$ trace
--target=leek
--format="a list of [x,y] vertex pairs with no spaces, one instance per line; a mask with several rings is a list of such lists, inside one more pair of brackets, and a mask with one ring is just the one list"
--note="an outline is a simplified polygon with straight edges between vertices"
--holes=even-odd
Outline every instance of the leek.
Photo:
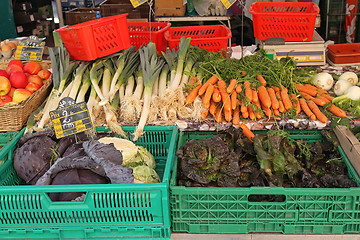
[[187,38],[183,37],[180,40],[179,47],[177,53],[177,59],[176,74],[173,80],[170,84],[170,88],[175,89],[177,89],[179,86],[180,85],[183,72],[184,63],[186,58],[187,51],[190,45],[191,38]]
[[82,62],[76,70],[76,73],[73,85],[73,87],[70,92],[69,97],[70,97],[75,100],[79,90],[80,86],[82,82],[83,73],[84,73],[90,63],[88,62]]

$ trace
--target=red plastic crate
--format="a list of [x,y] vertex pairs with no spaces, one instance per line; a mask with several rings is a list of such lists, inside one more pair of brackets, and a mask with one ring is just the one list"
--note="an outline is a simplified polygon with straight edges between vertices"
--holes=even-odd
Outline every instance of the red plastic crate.
[[312,40],[315,24],[316,16],[320,11],[319,7],[315,3],[309,2],[256,2],[251,4],[249,10],[253,17],[253,22],[254,34],[257,39],[263,41],[269,38],[282,38],[286,41],[302,41],[307,42]]
[[128,22],[128,26],[130,38],[131,45],[136,46],[136,49],[138,49],[142,46],[147,44],[150,40],[155,43],[157,49],[159,53],[166,50],[167,46],[167,42],[163,34],[171,27],[171,23],[165,22]]
[[190,45],[196,45],[203,49],[207,49],[208,51],[212,51],[217,52],[223,49],[227,51],[229,37],[230,39],[232,35],[230,29],[223,25],[205,25],[207,26],[177,27],[171,27],[165,34],[165,38],[168,42],[169,48],[171,49],[175,48],[177,50],[179,42],[181,37],[191,37]]
[[328,57],[332,63],[337,64],[345,64],[360,63],[360,43],[347,43],[343,44],[339,44],[329,45],[328,48]]
[[70,56],[72,59],[90,61],[128,48],[131,46],[130,41],[129,32],[127,28],[127,20],[126,18],[127,14],[123,14],[119,15],[106,17],[82,23],[67,27],[64,27],[56,30],[60,35]]

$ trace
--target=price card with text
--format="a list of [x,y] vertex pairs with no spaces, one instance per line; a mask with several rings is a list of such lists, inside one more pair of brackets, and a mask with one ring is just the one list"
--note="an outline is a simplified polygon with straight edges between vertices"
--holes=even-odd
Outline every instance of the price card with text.
[[74,99],[70,98],[71,97],[67,97],[60,100],[58,107],[56,110],[50,112],[49,114],[53,124],[56,136],[57,139],[67,136],[75,134],[89,130],[93,128],[87,107],[86,103],[84,102],[79,103],[75,103]]
[[32,61],[41,61],[45,45],[45,42],[42,41],[36,38],[31,38],[24,40],[20,40],[15,53],[15,59],[21,60]]
[[138,7],[139,6],[148,1],[149,0],[130,0],[130,1],[134,8]]
[[227,9],[228,9],[238,0],[221,0],[221,1],[225,7]]

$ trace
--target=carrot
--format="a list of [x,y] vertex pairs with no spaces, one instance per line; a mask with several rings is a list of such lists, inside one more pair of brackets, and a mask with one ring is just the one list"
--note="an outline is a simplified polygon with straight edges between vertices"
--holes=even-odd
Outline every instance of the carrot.
[[243,99],[240,100],[240,105],[241,107],[240,108],[241,112],[247,112],[247,108],[244,104]]
[[209,112],[209,110],[205,110],[201,112],[201,119],[204,120],[207,116]]
[[276,91],[276,96],[278,100],[279,104],[279,112],[284,113],[286,112],[286,110],[284,106],[282,99],[281,101],[280,91],[278,91],[277,93]]
[[215,115],[216,109],[217,108],[215,103],[216,102],[212,101],[211,102],[209,109],[210,114]]
[[240,84],[238,84],[235,89],[236,92],[239,93],[242,91],[242,85]]
[[331,104],[328,108],[327,106],[327,110],[328,110],[332,113],[338,117],[346,117],[346,112],[341,109],[333,104]]
[[224,80],[219,80],[218,83],[218,85],[222,99],[223,105],[224,110],[229,111],[231,110],[231,100],[229,95],[226,91],[226,84]]
[[271,105],[273,109],[279,109],[279,102],[276,97],[275,92],[273,88],[268,88],[267,90],[271,101]]
[[261,106],[266,116],[270,118],[272,114],[272,113],[271,109],[266,107],[262,104],[261,105]]
[[314,101],[317,105],[324,106],[328,101],[327,99],[321,98],[315,98],[306,93],[302,92],[300,92],[300,93],[305,99],[309,101],[310,100]]
[[245,81],[244,83],[245,91],[244,89],[245,93],[244,91],[245,94],[245,98],[246,96],[249,102],[253,101],[252,100],[252,98],[253,94],[252,91],[250,87],[250,83],[249,81]]
[[197,81],[198,80],[196,76],[194,76],[190,78],[189,83],[191,87],[195,86],[195,84]]
[[319,93],[320,94],[327,94],[329,93],[325,90],[317,87],[311,84],[306,84],[308,83],[304,84],[304,87],[308,88],[313,89]]
[[324,123],[327,123],[328,119],[321,111],[317,105],[311,100],[309,100],[308,103],[308,105],[311,111],[314,113],[318,120]]
[[262,75],[257,75],[256,78],[261,84],[262,86],[266,86],[267,82],[266,81]]
[[243,71],[241,73],[243,76],[247,74],[245,73],[247,72]]
[[251,120],[255,120],[255,114],[252,107],[250,106],[248,106],[248,110],[249,116]]
[[254,110],[253,108],[256,117],[257,119],[261,119],[262,117],[261,112],[260,114],[261,111],[261,107],[260,102],[258,102],[254,104],[257,106]]
[[228,111],[224,109],[223,112],[224,110],[224,116],[226,121],[229,122],[232,120],[232,110]]
[[220,106],[218,107],[217,107],[215,115],[215,119],[219,124],[222,120],[222,107]]
[[240,109],[239,105],[237,105],[233,113],[233,115],[232,120],[234,125],[238,125],[240,122]]
[[215,102],[220,102],[221,100],[221,95],[219,90],[217,86],[215,84],[214,87],[214,91],[212,96],[212,100]]
[[214,85],[210,84],[206,90],[204,97],[202,100],[203,100],[203,103],[204,107],[208,109],[210,106],[210,102],[212,95],[214,91]]
[[236,86],[237,82],[237,81],[236,79],[232,79],[231,81],[230,79],[230,82],[226,90],[227,93],[229,93],[233,92]]
[[317,91],[317,90],[307,87],[305,87],[305,86],[294,83],[294,84],[296,88],[299,92],[303,92],[306,93],[311,96],[316,96],[318,92]]
[[266,108],[270,108],[272,104],[270,97],[266,88],[263,85],[258,88],[258,96],[261,102]]
[[191,104],[195,99],[198,94],[199,89],[202,87],[202,83],[200,82],[196,83],[198,84],[197,87],[196,87],[187,95],[186,100],[186,105],[189,104]]
[[314,114],[310,109],[304,98],[299,98],[299,100],[301,108],[308,117],[310,117],[311,120],[316,120],[316,116]]
[[252,92],[252,102],[254,103],[258,103],[259,101],[258,94],[256,90],[251,90]]
[[202,86],[199,90],[199,93],[197,94],[202,95],[204,94],[206,90],[209,85],[214,85],[218,80],[218,78],[216,74],[215,74],[209,78]]
[[231,109],[232,109],[234,110],[238,104],[237,94],[236,91],[233,91],[231,94]]
[[244,112],[242,112],[242,116],[245,120],[246,119],[250,116],[249,115],[248,111]]
[[256,137],[255,136],[253,132],[243,123],[241,123],[240,122],[239,127],[241,127],[243,131],[243,133],[251,142],[253,142],[252,138]]
[[328,94],[321,94],[320,96],[327,99],[327,100],[332,101],[334,97],[333,97]]
[[273,86],[272,88],[273,88],[275,92],[276,92],[280,91],[280,88],[278,87]]
[[279,109],[273,109],[274,114],[275,116],[279,116],[280,114]]
[[293,107],[290,97],[289,97],[287,89],[284,86],[282,90],[281,88],[280,95],[282,100],[285,108],[287,110],[291,109]]
[[295,93],[291,94],[291,96],[293,107],[295,107],[295,113],[298,114],[301,112],[301,108],[300,105],[299,100],[295,94],[293,94]]

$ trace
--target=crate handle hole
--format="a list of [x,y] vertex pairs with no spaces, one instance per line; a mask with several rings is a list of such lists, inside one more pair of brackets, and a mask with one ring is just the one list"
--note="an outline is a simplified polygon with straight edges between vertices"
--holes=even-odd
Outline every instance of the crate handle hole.
[[248,196],[248,200],[249,202],[260,203],[268,203],[266,202],[272,203],[276,202],[283,203],[286,201],[286,196],[281,194],[252,194]]
[[51,192],[50,193],[46,193],[52,202],[82,202],[85,200],[87,192]]

